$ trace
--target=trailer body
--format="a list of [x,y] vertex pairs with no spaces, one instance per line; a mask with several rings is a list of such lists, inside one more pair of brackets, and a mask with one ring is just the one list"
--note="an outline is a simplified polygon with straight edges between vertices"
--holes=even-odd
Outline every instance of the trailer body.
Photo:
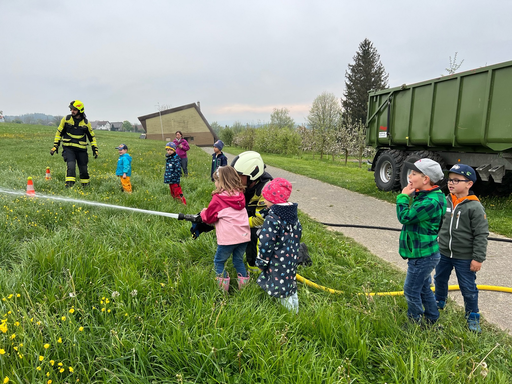
[[404,161],[414,161],[422,157],[428,157],[440,162],[446,170],[456,163],[465,163],[476,169],[481,181],[492,181],[497,184],[508,183],[512,169],[512,61],[502,63],[421,82],[369,93],[367,124],[367,144],[378,149],[371,168],[375,173],[375,180],[380,190],[396,190],[407,184],[407,171],[401,167]]

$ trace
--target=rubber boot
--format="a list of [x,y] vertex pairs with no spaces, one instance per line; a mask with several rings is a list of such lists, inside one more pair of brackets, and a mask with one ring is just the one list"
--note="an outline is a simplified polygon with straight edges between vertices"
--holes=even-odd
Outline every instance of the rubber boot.
[[480,326],[480,314],[471,312],[467,318],[467,320],[468,328],[472,331],[477,333],[481,333],[482,331],[481,327]]
[[239,290],[243,288],[243,287],[249,283],[250,278],[249,274],[247,277],[243,277],[241,273],[238,273],[237,278],[238,286]]
[[220,288],[224,289],[227,293],[229,290],[230,279],[229,275],[226,277],[218,276],[216,279]]

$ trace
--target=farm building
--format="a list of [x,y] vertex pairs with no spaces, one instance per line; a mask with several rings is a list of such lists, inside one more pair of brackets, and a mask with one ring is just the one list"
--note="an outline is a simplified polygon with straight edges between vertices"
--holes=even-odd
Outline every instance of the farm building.
[[200,102],[185,105],[138,117],[146,133],[146,138],[155,140],[170,141],[174,140],[176,131],[181,131],[185,139],[191,144],[199,146],[211,146],[218,139],[200,109]]

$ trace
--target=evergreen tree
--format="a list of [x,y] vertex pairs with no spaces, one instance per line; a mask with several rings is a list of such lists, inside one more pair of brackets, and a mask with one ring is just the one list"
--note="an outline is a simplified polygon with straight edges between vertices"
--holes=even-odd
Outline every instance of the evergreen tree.
[[380,61],[380,56],[370,40],[364,39],[359,45],[359,49],[353,58],[354,63],[349,65],[345,75],[346,79],[345,84],[345,91],[343,95],[342,106],[344,113],[348,117],[354,122],[360,121],[364,124],[366,123],[367,113],[368,91],[383,89],[387,88],[388,76],[385,71],[384,67]]

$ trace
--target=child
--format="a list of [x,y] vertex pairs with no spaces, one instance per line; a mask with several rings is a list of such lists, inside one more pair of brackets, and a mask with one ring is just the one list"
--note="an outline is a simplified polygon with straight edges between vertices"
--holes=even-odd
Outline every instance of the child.
[[213,148],[214,152],[212,155],[211,179],[213,182],[214,180],[213,175],[217,168],[228,165],[227,164],[227,157],[222,153],[222,149],[224,145],[224,143],[220,140],[218,140],[214,143]]
[[[397,216],[399,221],[403,226],[399,241],[399,253],[403,258],[408,260],[408,268],[404,286],[404,293],[408,306],[407,316],[414,322],[419,323],[423,320],[426,325],[432,325],[438,320],[439,314],[434,295],[431,289],[431,273],[439,261],[440,257],[437,236],[446,207],[446,201],[440,187],[434,184],[443,179],[443,173],[440,165],[431,159],[425,158],[417,161],[413,164],[407,162],[403,164],[412,171],[408,177],[409,183],[397,197]],[[415,193],[411,201],[410,196]]]
[[180,159],[176,153],[176,145],[172,142],[168,142],[165,147],[167,152],[166,157],[166,166],[164,176],[164,183],[169,184],[171,194],[173,198],[180,200],[186,205],[186,199],[184,198],[182,190],[180,185],[181,171],[181,164]]
[[131,172],[131,167],[132,157],[127,153],[128,149],[127,145],[122,144],[115,148],[119,151],[119,158],[117,164],[116,172],[116,176],[120,177],[121,182],[123,191],[128,193],[132,193],[132,188],[130,180]]
[[439,235],[439,243],[441,258],[436,268],[435,278],[435,296],[439,310],[445,308],[448,291],[448,282],[452,269],[455,268],[457,278],[464,301],[468,327],[472,331],[479,333],[481,332],[478,302],[478,290],[475,282],[477,273],[481,268],[482,263],[486,258],[487,240],[489,232],[485,210],[479,200],[470,190],[476,181],[476,171],[468,165],[456,164],[449,170],[448,186],[450,193],[446,198],[448,206]]
[[204,223],[211,224],[215,224],[218,248],[214,257],[214,265],[219,286],[227,292],[229,289],[230,278],[225,269],[225,264],[230,255],[233,254],[233,264],[237,273],[238,288],[240,289],[249,282],[249,277],[247,274],[243,260],[243,255],[250,237],[250,231],[248,215],[245,206],[244,188],[238,174],[234,168],[229,166],[225,166],[217,169],[213,176],[216,188],[212,193],[212,199],[207,208],[203,209],[200,214]]
[[259,236],[259,252],[255,263],[262,271],[256,282],[270,295],[280,299],[281,304],[291,311],[298,313],[299,307],[296,282],[296,275],[299,253],[299,249],[302,232],[302,228],[297,215],[297,203],[288,202],[292,189],[290,182],[282,178],[275,178],[264,186],[262,193],[266,205],[269,209]]

